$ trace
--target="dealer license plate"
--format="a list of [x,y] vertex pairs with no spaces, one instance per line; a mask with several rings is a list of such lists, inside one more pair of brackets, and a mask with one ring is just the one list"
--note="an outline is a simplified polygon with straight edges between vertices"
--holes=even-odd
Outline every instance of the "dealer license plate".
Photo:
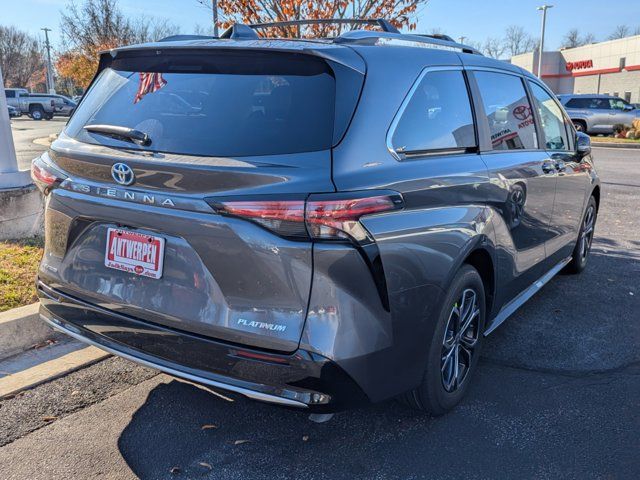
[[156,279],[162,276],[164,252],[164,238],[144,234],[129,230],[109,228],[107,234],[107,244],[105,256],[105,263],[106,267]]

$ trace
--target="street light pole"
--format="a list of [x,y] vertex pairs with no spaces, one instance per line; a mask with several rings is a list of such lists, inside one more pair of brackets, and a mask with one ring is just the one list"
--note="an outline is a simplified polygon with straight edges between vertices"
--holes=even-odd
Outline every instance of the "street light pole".
[[539,78],[542,78],[542,60],[544,48],[544,43],[546,24],[546,16],[548,8],[553,8],[553,5],[544,4],[536,9],[542,11],[542,17],[541,34],[539,47],[538,52],[538,65],[537,74]]
[[218,38],[218,9],[217,0],[212,0],[213,25],[214,36]]
[[50,52],[51,46],[49,41],[48,34],[51,30],[51,29],[45,27],[45,28],[40,29],[45,32],[45,45],[47,52],[47,85],[48,93],[52,94],[55,93],[55,89],[53,77],[53,73],[51,60],[51,56]]

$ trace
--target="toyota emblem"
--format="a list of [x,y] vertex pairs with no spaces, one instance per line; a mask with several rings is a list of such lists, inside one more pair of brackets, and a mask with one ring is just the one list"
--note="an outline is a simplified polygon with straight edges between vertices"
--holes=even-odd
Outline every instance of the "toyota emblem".
[[126,186],[131,185],[135,180],[135,175],[132,169],[127,165],[123,163],[117,163],[112,166],[111,171],[112,178],[119,184]]

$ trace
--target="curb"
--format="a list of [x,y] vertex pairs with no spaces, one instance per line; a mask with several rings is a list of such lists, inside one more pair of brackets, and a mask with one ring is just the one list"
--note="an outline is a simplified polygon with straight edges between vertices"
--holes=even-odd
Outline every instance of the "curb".
[[55,333],[53,329],[40,319],[38,313],[39,307],[39,303],[35,303],[30,305],[13,309],[5,312],[0,313],[0,360],[24,351],[53,337]]
[[631,144],[607,142],[592,142],[591,145],[593,148],[600,147],[612,148],[633,149],[640,149],[640,143],[638,144]]

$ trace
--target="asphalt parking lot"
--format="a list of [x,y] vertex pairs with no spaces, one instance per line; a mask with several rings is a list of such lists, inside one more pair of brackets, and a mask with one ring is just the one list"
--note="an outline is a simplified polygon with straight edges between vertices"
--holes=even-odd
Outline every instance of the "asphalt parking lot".
[[49,121],[35,121],[24,115],[22,117],[11,119],[11,125],[12,133],[15,145],[18,162],[20,169],[26,169],[30,168],[31,160],[45,151],[47,147],[41,143],[34,143],[32,140],[46,138],[52,134],[58,134],[64,127],[69,117],[55,117]]
[[488,339],[478,375],[466,399],[453,413],[437,418],[426,417],[393,401],[336,415],[328,424],[309,423],[304,413],[276,408],[229,395],[223,397],[119,359],[109,359],[0,402],[0,479],[134,478],[155,479],[202,478],[231,479],[278,478],[402,478],[635,479],[640,477],[640,150],[596,148],[594,152],[604,187],[592,256],[587,270],[581,276],[558,276]]

